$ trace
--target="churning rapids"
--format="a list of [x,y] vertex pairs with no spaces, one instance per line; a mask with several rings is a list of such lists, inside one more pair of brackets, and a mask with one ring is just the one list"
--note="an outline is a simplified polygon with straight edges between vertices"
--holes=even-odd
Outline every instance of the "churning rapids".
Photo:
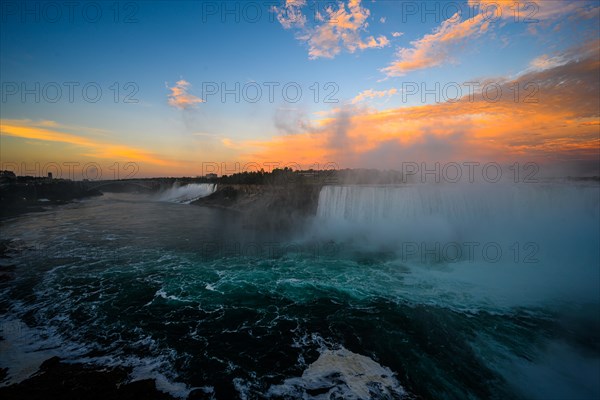
[[285,237],[242,224],[236,212],[184,204],[216,191],[212,184],[177,187],[158,195],[112,194],[2,221],[1,239],[13,240],[12,258],[1,261],[15,264],[11,279],[0,280],[1,336],[0,366],[9,370],[4,386],[24,379],[36,371],[42,361],[56,355],[69,361],[103,365],[125,365],[133,368],[131,379],[155,378],[159,389],[183,399],[195,387],[218,399],[404,399],[598,398],[600,394],[599,242],[600,192],[597,182],[588,184],[560,183],[509,185],[482,185],[328,186],[321,190],[316,216],[298,223],[296,230]]

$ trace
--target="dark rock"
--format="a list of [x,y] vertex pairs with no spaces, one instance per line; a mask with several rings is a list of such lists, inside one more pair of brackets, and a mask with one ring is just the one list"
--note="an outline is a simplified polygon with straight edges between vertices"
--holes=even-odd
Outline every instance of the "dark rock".
[[106,368],[84,364],[70,364],[62,362],[57,356],[44,361],[36,374],[22,382],[0,389],[0,398],[7,400],[36,399],[89,400],[122,399],[127,400],[141,399],[148,400],[169,400],[173,397],[156,389],[155,381],[150,379],[131,382],[127,382],[130,369],[122,367]]
[[0,186],[0,218],[12,217],[23,213],[44,211],[46,206],[64,204],[76,199],[102,195],[102,193],[85,182],[78,182],[67,180],[51,180],[42,178],[24,177],[20,177],[15,181],[11,181]]
[[303,222],[306,217],[314,215],[316,211],[321,185],[311,184],[263,185],[223,185],[219,184],[215,193],[191,203],[196,205],[223,208],[235,211],[240,213],[244,225],[256,228],[272,231],[286,231]]
[[[8,369],[6,368],[0,368],[0,382],[2,382],[7,379]],[[0,336],[0,340],[4,340],[1,338]]]
[[333,390],[334,386],[329,386],[331,387],[313,388],[308,388],[306,389],[306,393],[311,396],[317,396],[322,395],[328,393],[332,388]]
[[212,392],[208,392],[202,389],[195,389],[190,392],[187,398],[187,400],[210,400],[215,398],[214,394]]

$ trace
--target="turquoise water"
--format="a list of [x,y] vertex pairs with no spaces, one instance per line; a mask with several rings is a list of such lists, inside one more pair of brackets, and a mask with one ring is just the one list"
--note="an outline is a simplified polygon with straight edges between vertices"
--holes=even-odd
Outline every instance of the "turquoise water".
[[[128,365],[134,367],[133,379],[156,378],[159,388],[184,398],[192,388],[201,388],[219,399],[246,398],[475,398],[597,398],[600,394],[600,330],[598,282],[598,187],[549,189],[553,203],[547,203],[548,192],[526,193],[526,201],[535,205],[517,216],[505,197],[469,222],[466,215],[474,206],[456,207],[463,197],[446,191],[445,206],[412,207],[402,192],[331,189],[322,193],[317,217],[299,223],[292,233],[273,233],[245,226],[236,214],[220,210],[171,203],[139,195],[107,195],[2,222],[2,239],[13,239],[18,247],[10,262],[16,265],[12,280],[0,282],[0,302],[4,342],[0,366],[9,368],[10,383],[21,380],[36,364],[52,355],[103,365]],[[472,242],[473,237],[498,244],[507,254],[495,262],[478,255],[448,260],[430,253],[407,256],[402,251],[424,243],[422,237],[436,237],[429,245]],[[408,214],[431,222],[411,230],[402,225],[384,226],[373,212],[368,202],[380,204],[380,217],[388,220],[400,202]],[[525,248],[515,257],[510,245],[536,243],[535,263],[523,263]],[[572,207],[561,212],[570,221],[539,226],[553,212],[560,221],[557,204]],[[475,226],[487,216],[493,229],[486,235]],[[331,212],[332,203],[347,210],[339,215]],[[375,235],[378,226],[387,233],[380,238]],[[455,229],[440,229],[451,224]]]

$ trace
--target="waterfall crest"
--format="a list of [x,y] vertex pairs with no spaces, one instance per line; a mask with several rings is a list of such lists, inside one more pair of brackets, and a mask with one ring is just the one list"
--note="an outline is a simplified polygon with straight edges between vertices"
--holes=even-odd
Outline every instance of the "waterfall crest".
[[[471,242],[491,241],[500,243],[529,242],[545,244],[547,249],[558,245],[567,250],[580,246],[597,246],[598,230],[597,222],[600,218],[600,189],[597,184],[559,184],[430,185],[426,184],[395,186],[326,186],[321,189],[317,210],[316,227],[317,234],[332,240],[351,240],[357,244],[383,244],[392,249],[406,242],[426,243]],[[587,252],[598,253],[591,248]]]

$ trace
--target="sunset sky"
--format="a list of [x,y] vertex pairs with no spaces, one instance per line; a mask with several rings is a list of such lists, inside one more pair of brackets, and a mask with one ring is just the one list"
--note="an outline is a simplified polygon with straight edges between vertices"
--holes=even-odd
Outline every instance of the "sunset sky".
[[127,163],[136,163],[136,177],[204,175],[207,163],[228,163],[219,173],[230,173],[250,162],[268,169],[275,165],[358,167],[396,169],[401,162],[532,161],[573,174],[597,174],[600,143],[600,15],[597,1],[472,1],[434,2],[350,0],[333,1],[290,0],[246,2],[179,1],[117,2],[1,2],[1,169],[34,170],[36,165],[71,163],[76,170],[91,162],[101,167],[104,179],[113,177],[116,162],[123,177]]

